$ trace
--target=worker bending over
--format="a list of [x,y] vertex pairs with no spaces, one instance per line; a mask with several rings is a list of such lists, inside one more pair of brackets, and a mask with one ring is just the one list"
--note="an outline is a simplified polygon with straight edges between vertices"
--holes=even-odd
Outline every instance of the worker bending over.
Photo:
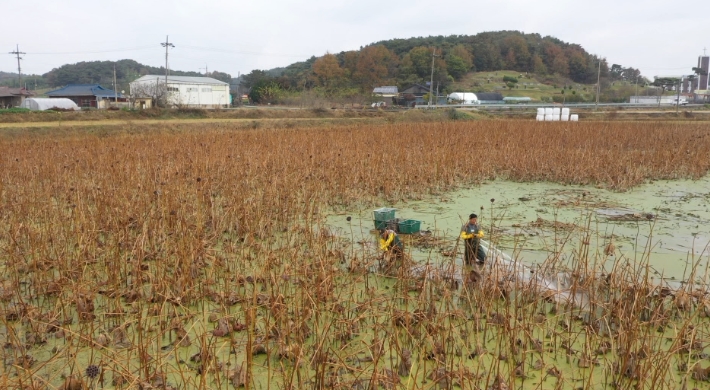
[[391,252],[397,256],[401,255],[404,251],[403,245],[395,231],[390,229],[386,229],[381,233],[379,242],[381,250],[385,252]]
[[486,254],[484,250],[480,245],[480,239],[484,237],[484,233],[480,228],[477,222],[477,214],[470,214],[468,223],[462,227],[460,238],[464,239],[465,250],[464,255],[464,261],[465,265],[471,265],[474,261],[478,264],[484,264],[486,258]]

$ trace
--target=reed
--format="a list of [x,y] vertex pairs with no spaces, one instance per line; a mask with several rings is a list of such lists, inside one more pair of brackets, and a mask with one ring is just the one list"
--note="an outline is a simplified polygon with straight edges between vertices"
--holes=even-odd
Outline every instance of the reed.
[[[11,389],[178,388],[370,388],[445,389],[580,388],[674,388],[682,382],[698,386],[710,376],[706,364],[710,302],[705,289],[692,286],[670,292],[650,282],[646,257],[629,266],[621,259],[610,270],[601,266],[614,247],[598,251],[587,244],[597,233],[590,217],[574,231],[559,229],[548,260],[535,272],[567,275],[567,287],[575,299],[564,301],[540,294],[533,285],[482,274],[455,279],[447,261],[432,257],[423,269],[406,266],[380,268],[377,254],[331,232],[322,222],[333,210],[427,197],[494,178],[596,185],[622,191],[650,180],[703,177],[710,166],[710,132],[703,124],[574,123],[566,124],[490,121],[337,126],[332,128],[232,129],[223,124],[164,125],[159,128],[137,125],[101,133],[57,130],[57,134],[16,134],[0,138],[0,339],[3,344],[0,386]],[[490,232],[504,212],[490,200]],[[696,257],[689,275],[704,272]],[[561,263],[562,253],[572,260]]]

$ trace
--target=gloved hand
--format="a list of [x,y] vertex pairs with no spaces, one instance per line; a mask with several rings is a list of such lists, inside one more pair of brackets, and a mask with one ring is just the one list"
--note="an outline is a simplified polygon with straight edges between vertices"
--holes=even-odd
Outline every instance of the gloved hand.
[[484,236],[484,232],[481,230],[480,229],[477,235],[476,234],[477,238],[483,238]]
[[460,235],[460,238],[466,240],[470,239],[474,237],[474,234],[468,234],[464,231],[462,231]]

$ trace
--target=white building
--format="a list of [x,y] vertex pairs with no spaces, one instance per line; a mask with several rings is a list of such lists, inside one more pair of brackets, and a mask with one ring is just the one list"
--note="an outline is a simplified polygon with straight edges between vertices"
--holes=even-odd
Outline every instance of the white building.
[[[167,101],[170,106],[201,108],[221,108],[228,107],[231,103],[231,96],[229,92],[229,84],[210,77],[168,76],[167,81]],[[154,75],[146,75],[130,83],[131,99],[156,98],[163,94],[166,76]]]

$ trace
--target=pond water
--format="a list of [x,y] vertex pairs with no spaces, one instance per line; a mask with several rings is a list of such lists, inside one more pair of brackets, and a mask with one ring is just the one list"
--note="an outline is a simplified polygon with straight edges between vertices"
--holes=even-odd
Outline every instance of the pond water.
[[[411,246],[407,249],[414,259],[420,262],[440,262],[447,259],[446,254],[452,251],[461,227],[471,213],[476,213],[487,236],[498,248],[524,263],[531,265],[542,263],[558,254],[557,260],[562,263],[571,260],[581,241],[588,242],[592,253],[597,253],[605,270],[610,270],[618,262],[637,264],[648,261],[653,278],[679,281],[688,280],[694,267],[696,283],[707,283],[708,247],[710,239],[710,176],[699,180],[654,181],[623,192],[615,192],[591,186],[579,186],[544,183],[520,183],[505,181],[493,181],[422,200],[380,205],[397,209],[397,218],[417,219],[422,221],[421,229],[440,239],[435,246]],[[337,235],[355,242],[354,250],[376,251],[372,207],[340,212],[327,218],[327,222]],[[603,253],[613,243],[613,255],[608,256]],[[463,251],[460,242],[457,254]]]

